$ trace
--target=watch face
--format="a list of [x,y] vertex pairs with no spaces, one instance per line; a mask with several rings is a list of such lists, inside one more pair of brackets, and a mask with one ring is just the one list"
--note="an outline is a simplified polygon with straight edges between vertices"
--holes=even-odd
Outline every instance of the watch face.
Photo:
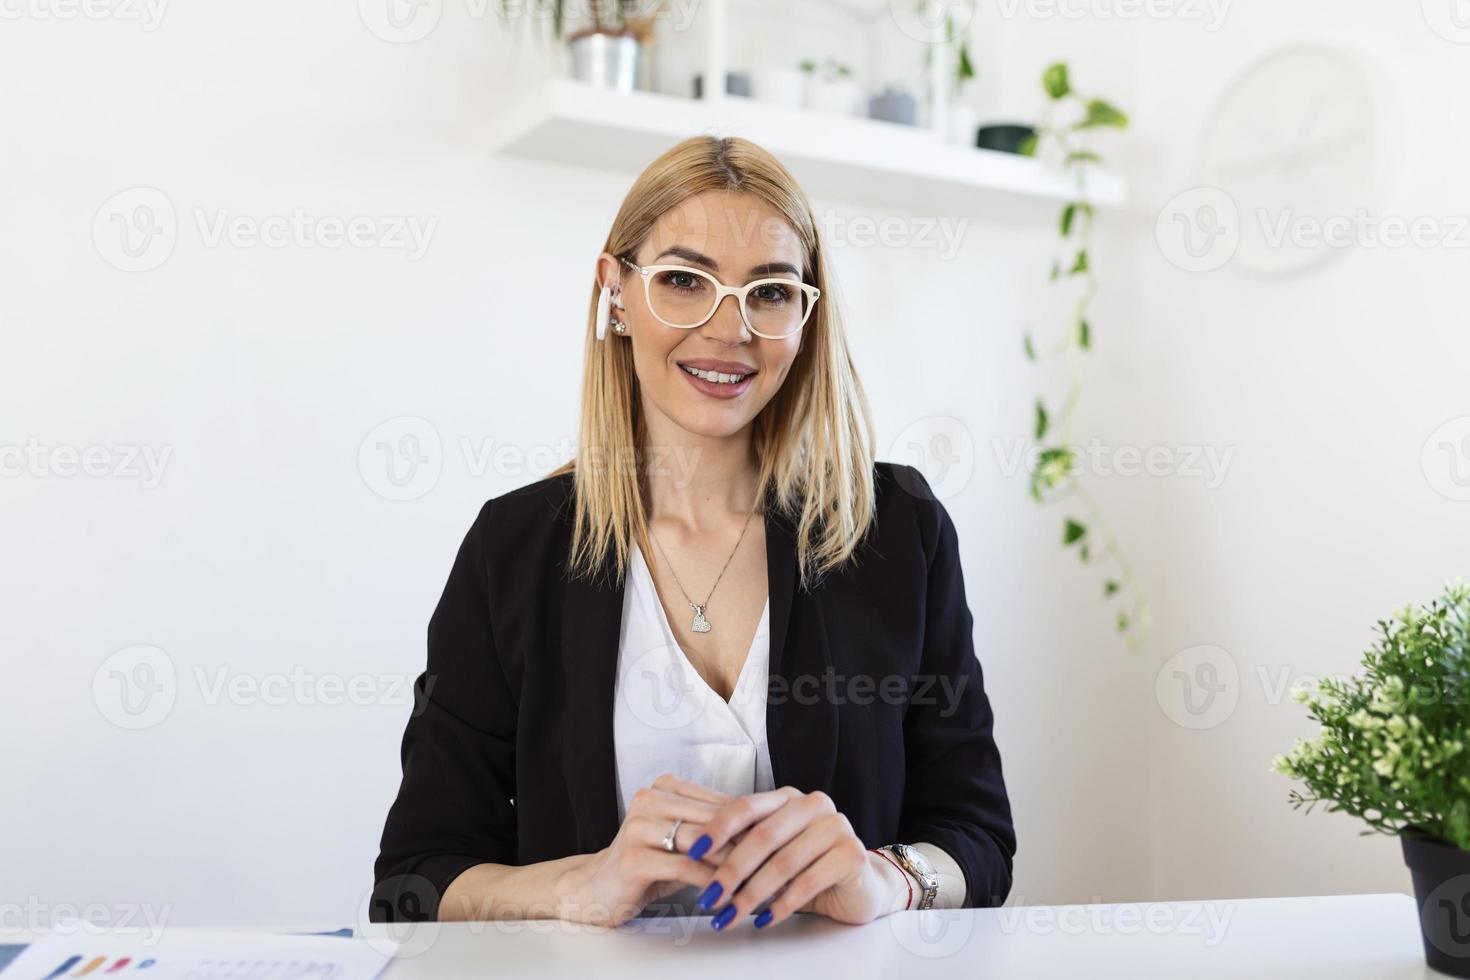
[[915,848],[906,844],[896,845],[895,849],[905,863],[927,888],[935,887],[937,883],[937,874],[925,856]]

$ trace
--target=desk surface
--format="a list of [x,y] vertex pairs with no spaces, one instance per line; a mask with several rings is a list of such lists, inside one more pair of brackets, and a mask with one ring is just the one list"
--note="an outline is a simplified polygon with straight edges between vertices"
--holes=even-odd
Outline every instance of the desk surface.
[[1420,980],[1442,976],[1425,967],[1414,899],[1402,894],[1072,906],[900,913],[859,928],[802,915],[768,931],[755,931],[748,921],[723,934],[712,931],[708,918],[640,920],[614,931],[558,922],[428,924],[401,935],[402,951],[383,976],[387,980],[477,980],[487,976],[553,978],[586,975],[636,978],[687,977],[699,980],[799,977],[825,980],[902,977],[1015,979],[1026,978],[1251,978],[1322,978],[1326,980]]

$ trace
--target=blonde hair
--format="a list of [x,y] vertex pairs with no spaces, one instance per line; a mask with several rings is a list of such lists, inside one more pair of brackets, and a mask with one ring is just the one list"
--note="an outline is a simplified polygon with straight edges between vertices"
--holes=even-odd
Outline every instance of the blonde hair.
[[[616,257],[632,257],[648,239],[659,217],[689,198],[707,191],[748,192],[782,214],[804,248],[803,278],[823,293],[803,331],[803,344],[782,387],[755,418],[752,441],[760,466],[757,500],[786,518],[794,530],[801,585],[808,587],[852,557],[874,521],[873,428],[867,401],[850,356],[840,318],[834,304],[821,241],[808,199],[793,177],[769,152],[745,139],[702,136],[685,139],[652,162],[631,187],[613,223],[603,250]],[[575,519],[568,571],[592,579],[612,559],[617,582],[622,580],[634,542],[650,553],[644,483],[643,421],[631,344],[595,338],[598,285],[593,284],[586,334],[578,457],[548,475],[574,474]],[[594,455],[612,465],[588,465]]]

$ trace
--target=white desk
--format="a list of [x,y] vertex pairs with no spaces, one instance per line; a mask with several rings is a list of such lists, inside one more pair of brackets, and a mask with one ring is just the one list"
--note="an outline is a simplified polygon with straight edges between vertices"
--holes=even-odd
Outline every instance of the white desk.
[[485,978],[550,978],[590,975],[599,977],[768,980],[785,977],[849,980],[853,978],[983,978],[995,980],[1106,978],[1188,980],[1197,978],[1403,980],[1441,977],[1424,965],[1415,901],[1404,894],[1048,907],[900,913],[859,928],[803,916],[759,933],[746,921],[721,934],[712,930],[707,919],[640,920],[615,931],[555,922],[428,924],[404,935],[403,955],[383,974],[384,980],[481,980]]

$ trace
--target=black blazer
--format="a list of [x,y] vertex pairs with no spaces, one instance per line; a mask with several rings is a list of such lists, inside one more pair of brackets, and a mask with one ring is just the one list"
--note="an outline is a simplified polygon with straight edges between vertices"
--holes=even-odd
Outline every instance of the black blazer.
[[[571,537],[572,477],[565,475],[532,484],[486,502],[464,540],[429,626],[427,668],[415,684],[415,706],[402,742],[402,783],[383,832],[370,917],[375,921],[434,918],[444,889],[463,871],[481,862],[520,865],[602,850],[618,832],[613,733],[614,691],[624,589],[562,577]],[[876,526],[852,562],[807,591],[799,589],[792,523],[770,509],[766,516],[770,612],[770,675],[766,733],[776,785],[828,793],[866,846],[927,841],[947,851],[965,871],[968,906],[1001,905],[1010,890],[1015,838],[989,702],[976,659],[954,525],[918,470],[898,464],[875,465]]]

